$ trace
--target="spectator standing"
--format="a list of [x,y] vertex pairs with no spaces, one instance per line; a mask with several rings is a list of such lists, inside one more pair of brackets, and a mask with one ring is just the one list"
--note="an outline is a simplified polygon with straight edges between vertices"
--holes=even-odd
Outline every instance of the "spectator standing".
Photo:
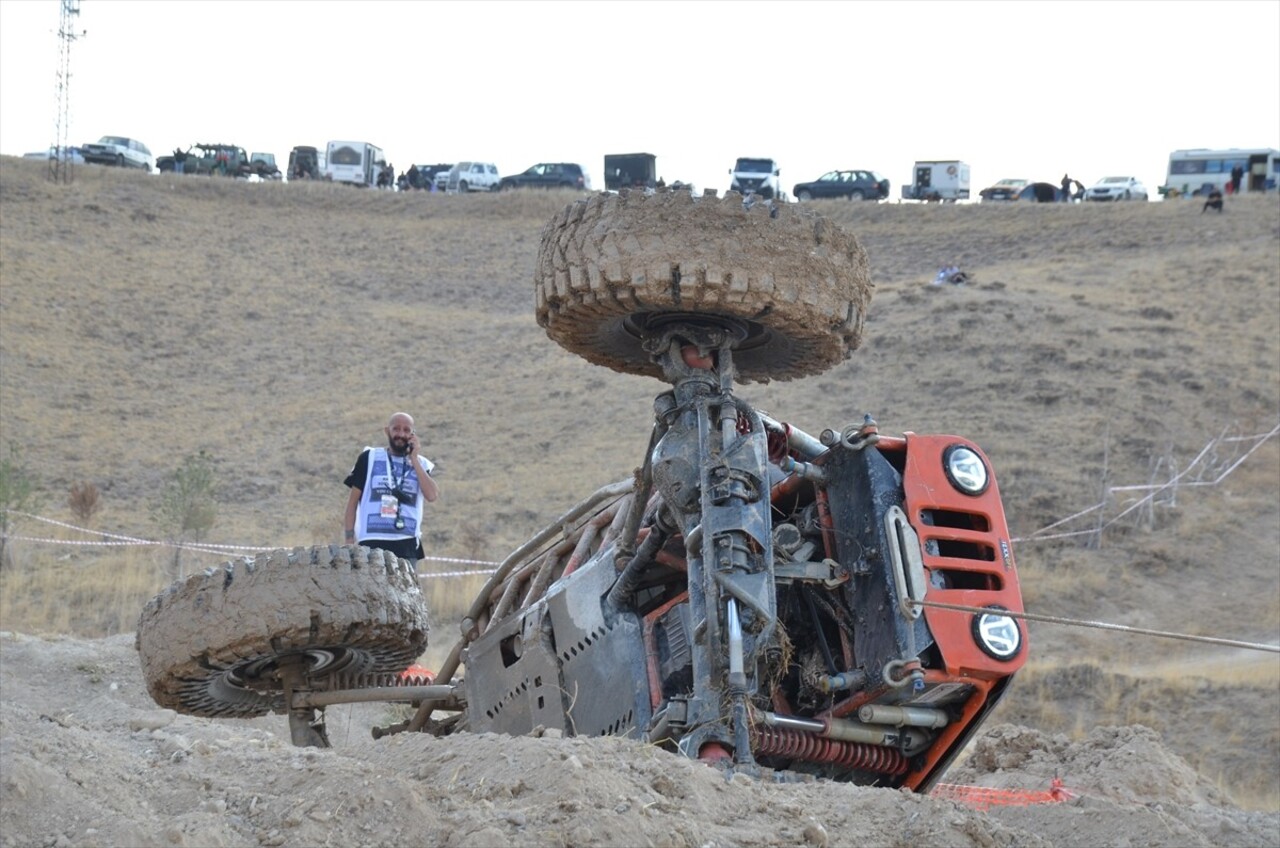
[[384,430],[388,441],[387,448],[365,447],[344,482],[350,489],[344,518],[345,542],[387,550],[416,564],[423,556],[421,529],[426,502],[436,502],[440,491],[432,476],[435,464],[418,454],[420,444],[412,417],[402,411],[393,414]]
[[1231,193],[1234,195],[1239,193],[1244,172],[1243,168],[1238,162],[1232,169],[1230,179]]
[[1060,184],[1062,202],[1071,202],[1072,196],[1071,190],[1073,180],[1065,173]]
[[185,164],[187,157],[187,153],[179,148],[175,148],[173,155],[174,163],[174,174],[183,174],[185,171]]

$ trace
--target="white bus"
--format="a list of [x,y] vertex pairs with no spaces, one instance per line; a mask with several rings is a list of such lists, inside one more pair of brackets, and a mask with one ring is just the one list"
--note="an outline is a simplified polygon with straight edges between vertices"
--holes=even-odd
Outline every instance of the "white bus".
[[1258,192],[1275,190],[1280,179],[1280,150],[1263,148],[1253,149],[1233,149],[1197,149],[1175,150],[1170,155],[1166,181],[1158,190],[1161,195],[1169,197],[1206,195],[1211,190],[1225,191],[1234,168],[1238,166],[1243,170],[1240,192]]
[[386,164],[384,153],[381,148],[365,142],[345,141],[329,141],[326,147],[324,173],[328,180],[364,187],[376,187],[379,174]]

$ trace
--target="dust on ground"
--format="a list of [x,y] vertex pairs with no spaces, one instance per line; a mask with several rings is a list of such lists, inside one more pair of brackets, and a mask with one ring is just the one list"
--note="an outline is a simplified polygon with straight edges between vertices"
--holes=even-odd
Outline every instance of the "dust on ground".
[[735,777],[653,747],[622,739],[401,734],[374,741],[368,729],[387,720],[386,706],[344,706],[328,711],[332,750],[292,747],[281,715],[245,721],[192,718],[156,708],[146,694],[131,633],[100,639],[38,638],[6,631],[0,644],[0,846],[446,846],[860,846],[1274,846],[1280,843],[1280,815],[1235,809],[1225,795],[1163,746],[1156,732],[1141,726],[1096,728],[1079,742],[1010,724],[988,726],[964,762],[946,776],[950,783],[1044,791],[1057,776],[1076,797],[1063,802],[982,809],[906,792],[819,781],[780,783]]

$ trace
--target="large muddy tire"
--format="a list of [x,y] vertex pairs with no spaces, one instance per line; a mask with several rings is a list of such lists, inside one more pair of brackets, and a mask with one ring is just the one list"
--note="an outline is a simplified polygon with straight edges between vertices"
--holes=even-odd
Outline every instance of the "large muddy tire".
[[742,381],[784,380],[820,373],[845,359],[859,345],[871,288],[866,254],[853,234],[801,206],[757,201],[747,208],[740,194],[731,191],[722,198],[695,198],[687,191],[664,191],[654,194],[624,191],[619,194],[603,194],[571,204],[544,226],[535,274],[535,309],[538,322],[559,345],[591,362],[625,373],[662,377],[662,371],[641,347],[642,329],[685,315],[724,316],[747,328],[748,335],[734,353],[735,375]]
[[232,561],[171,585],[147,604],[140,615],[135,641],[148,690],[155,703],[187,714],[212,717],[251,717],[287,710],[280,681],[274,674],[280,660],[301,657],[307,676],[401,672],[419,656],[427,645],[428,622],[426,605],[412,564],[384,551],[360,547],[322,546],[261,554],[255,558]]

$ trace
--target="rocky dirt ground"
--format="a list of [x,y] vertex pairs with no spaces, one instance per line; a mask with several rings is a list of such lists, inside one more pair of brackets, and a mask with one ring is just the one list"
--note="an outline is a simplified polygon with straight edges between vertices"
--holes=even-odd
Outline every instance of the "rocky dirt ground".
[[131,634],[96,640],[48,639],[3,632],[0,642],[0,847],[28,846],[509,846],[913,846],[1177,846],[1274,846],[1280,843],[1280,813],[1242,812],[1144,727],[1097,727],[1080,741],[1008,724],[989,726],[948,783],[1044,792],[1056,776],[1075,797],[1061,802],[979,809],[967,804],[895,791],[820,782],[779,783],[736,777],[648,746],[617,739],[401,734],[374,741],[368,728],[386,721],[385,707],[349,706],[329,710],[332,750],[292,747],[283,716],[244,721],[196,719],[156,708],[145,692]]

